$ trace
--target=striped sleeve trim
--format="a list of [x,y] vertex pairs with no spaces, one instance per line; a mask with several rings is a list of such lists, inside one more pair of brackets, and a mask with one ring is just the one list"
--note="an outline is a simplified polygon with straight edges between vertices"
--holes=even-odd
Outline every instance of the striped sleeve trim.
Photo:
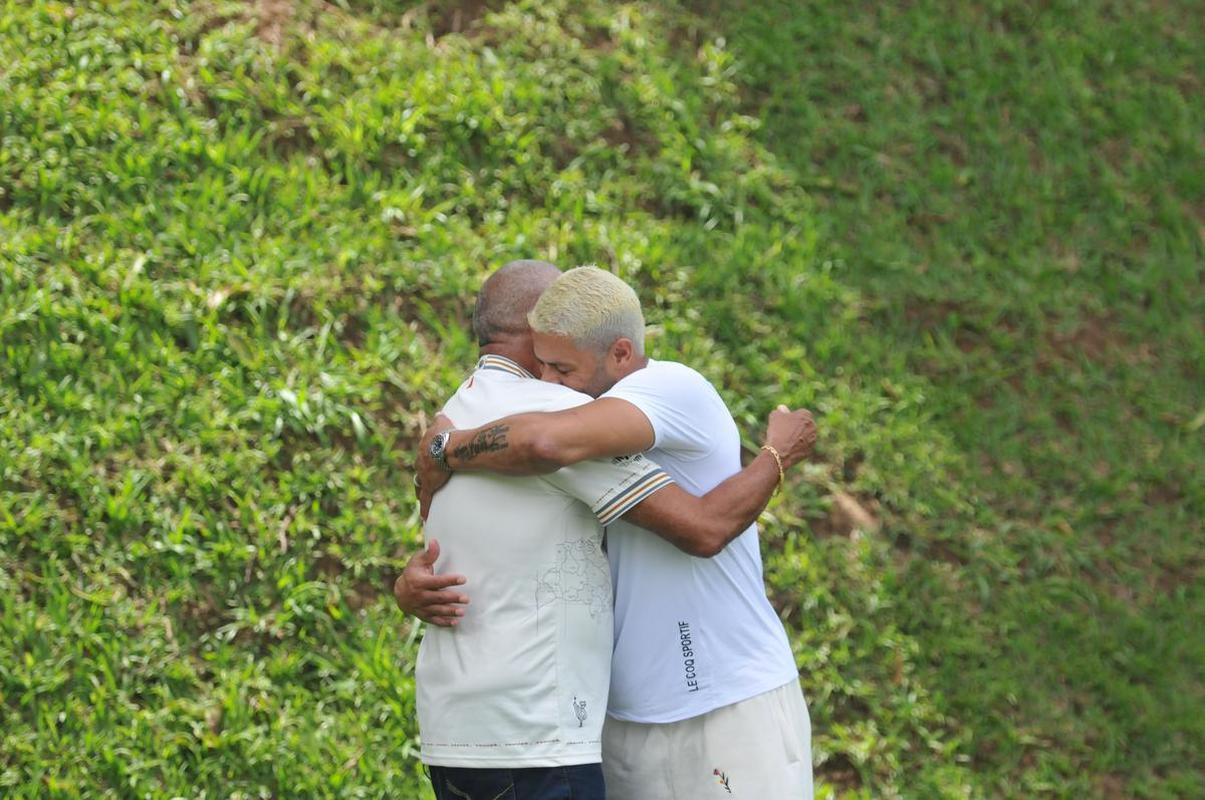
[[656,469],[643,476],[635,483],[615,496],[600,508],[595,509],[595,513],[601,524],[606,525],[621,517],[630,509],[659,490],[673,483],[673,479],[662,469]]

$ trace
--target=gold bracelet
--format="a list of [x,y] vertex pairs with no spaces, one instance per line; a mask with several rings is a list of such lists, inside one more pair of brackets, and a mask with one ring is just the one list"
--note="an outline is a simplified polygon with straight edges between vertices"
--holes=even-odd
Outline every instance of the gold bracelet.
[[779,480],[778,489],[780,491],[785,481],[785,473],[780,453],[776,448],[768,444],[764,444],[761,448],[762,450],[770,452],[777,464],[779,473]]

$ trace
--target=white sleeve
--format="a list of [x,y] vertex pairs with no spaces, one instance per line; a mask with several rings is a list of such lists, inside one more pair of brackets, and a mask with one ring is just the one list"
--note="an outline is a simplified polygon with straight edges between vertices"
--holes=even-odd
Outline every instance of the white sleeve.
[[643,500],[674,482],[660,466],[643,455],[638,454],[607,459],[592,459],[568,466],[542,477],[551,484],[588,505],[603,526],[613,522]]
[[715,435],[705,427],[711,412],[706,401],[715,391],[702,376],[690,369],[667,370],[646,368],[638,370],[620,381],[602,396],[625,400],[638,408],[648,419],[654,431],[655,438],[653,447],[671,452],[684,460],[699,458],[711,452]]

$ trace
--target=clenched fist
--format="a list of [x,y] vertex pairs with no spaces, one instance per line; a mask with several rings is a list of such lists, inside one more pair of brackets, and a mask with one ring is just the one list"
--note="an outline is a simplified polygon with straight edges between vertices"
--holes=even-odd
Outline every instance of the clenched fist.
[[810,455],[817,438],[816,424],[810,411],[804,409],[792,411],[785,405],[780,405],[770,415],[767,428],[766,444],[776,449],[782,460],[782,468],[787,469]]

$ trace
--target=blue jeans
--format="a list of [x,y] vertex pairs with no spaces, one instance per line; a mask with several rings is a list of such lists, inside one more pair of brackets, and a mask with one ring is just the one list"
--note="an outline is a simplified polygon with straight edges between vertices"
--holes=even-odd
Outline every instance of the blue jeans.
[[600,763],[565,767],[545,767],[514,769],[479,769],[430,766],[428,770],[437,800],[605,800],[605,786]]

